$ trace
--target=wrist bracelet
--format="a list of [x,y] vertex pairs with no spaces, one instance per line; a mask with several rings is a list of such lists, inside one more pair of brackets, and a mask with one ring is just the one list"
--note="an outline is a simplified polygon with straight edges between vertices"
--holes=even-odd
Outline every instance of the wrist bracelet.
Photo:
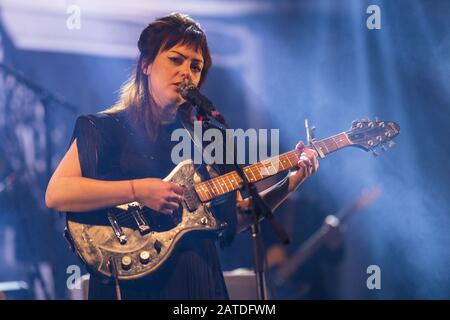
[[133,197],[133,201],[136,201],[137,200],[136,197],[134,185],[134,180],[129,180],[130,182],[130,184],[132,192]]

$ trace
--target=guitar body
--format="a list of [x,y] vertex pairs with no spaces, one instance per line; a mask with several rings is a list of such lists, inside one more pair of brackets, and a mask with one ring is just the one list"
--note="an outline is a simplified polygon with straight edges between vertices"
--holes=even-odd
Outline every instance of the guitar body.
[[73,248],[90,270],[107,277],[112,277],[112,267],[116,268],[119,280],[132,280],[146,276],[160,268],[187,233],[198,232],[218,233],[227,226],[219,222],[210,211],[208,203],[204,204],[200,202],[193,189],[195,179],[200,179],[191,160],[187,160],[180,163],[164,180],[186,186],[185,199],[179,210],[172,215],[166,215],[141,206],[135,203],[99,211],[79,213],[68,213],[67,222],[67,228]]

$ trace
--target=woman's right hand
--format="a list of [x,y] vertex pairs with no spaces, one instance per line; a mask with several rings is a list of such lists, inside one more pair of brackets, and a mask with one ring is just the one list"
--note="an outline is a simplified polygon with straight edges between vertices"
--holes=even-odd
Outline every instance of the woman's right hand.
[[183,195],[184,187],[174,183],[164,181],[157,178],[146,178],[142,179],[136,179],[132,181],[136,198],[136,201],[154,210],[167,214],[171,214],[179,208],[180,204],[184,199]]

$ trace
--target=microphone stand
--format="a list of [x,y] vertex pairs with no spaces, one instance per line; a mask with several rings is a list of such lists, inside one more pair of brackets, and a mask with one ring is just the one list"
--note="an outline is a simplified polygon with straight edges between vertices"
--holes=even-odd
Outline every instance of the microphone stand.
[[264,218],[268,218],[272,219],[273,213],[261,197],[258,192],[254,184],[249,182],[239,165],[235,163],[234,166],[243,182],[243,186],[247,193],[251,198],[250,212],[255,221],[251,226],[251,233],[253,248],[255,271],[257,294],[257,300],[268,300],[266,276],[265,277],[266,257],[265,248],[261,236],[261,230],[260,221]]
[[[268,218],[276,234],[282,243],[286,244],[290,242],[288,235],[282,226],[274,221],[273,213],[261,197],[253,183],[249,182],[243,171],[241,166],[237,162],[235,158],[233,164],[234,168],[241,178],[243,182],[243,187],[247,194],[252,199],[249,212],[256,221],[251,226],[251,234],[253,247],[257,296],[257,300],[268,300],[267,285],[265,273],[266,261],[266,255],[265,250],[261,236],[261,230],[260,221],[264,218]],[[215,111],[210,103],[204,104],[202,109],[201,103],[196,104],[194,99],[194,107],[196,108],[197,114],[201,116],[202,120],[202,128],[207,128],[213,127],[220,130],[225,137],[225,129],[230,128],[223,117],[218,113],[214,116]],[[211,121],[211,117],[221,124],[220,126],[214,125]],[[237,155],[235,149],[235,156]]]

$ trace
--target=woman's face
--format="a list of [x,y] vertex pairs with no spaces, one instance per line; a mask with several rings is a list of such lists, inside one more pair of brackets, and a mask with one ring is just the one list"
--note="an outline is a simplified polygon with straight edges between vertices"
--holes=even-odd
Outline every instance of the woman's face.
[[144,69],[144,74],[148,75],[149,90],[158,106],[162,108],[163,114],[167,113],[171,114],[176,112],[176,107],[185,102],[179,92],[179,84],[187,80],[191,83],[197,86],[200,80],[203,66],[203,58],[201,53],[191,48],[184,45],[176,45],[167,51],[159,52],[152,63]]

